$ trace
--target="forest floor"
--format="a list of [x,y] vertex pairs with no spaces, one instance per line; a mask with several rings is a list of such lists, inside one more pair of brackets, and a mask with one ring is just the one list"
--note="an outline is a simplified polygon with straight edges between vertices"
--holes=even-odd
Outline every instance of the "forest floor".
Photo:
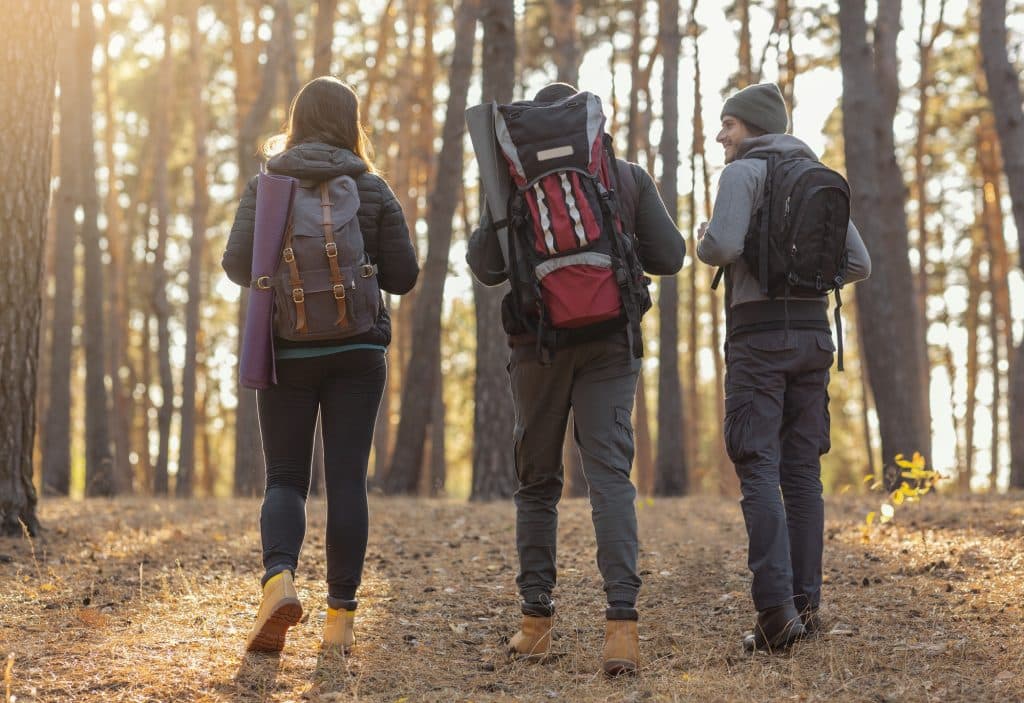
[[599,673],[604,613],[588,506],[582,499],[562,502],[554,658],[541,665],[510,661],[504,649],[518,622],[511,503],[473,505],[451,500],[371,499],[371,537],[358,614],[356,648],[347,660],[321,656],[317,649],[324,616],[324,505],[310,502],[306,549],[296,583],[307,614],[291,632],[282,656],[244,655],[244,641],[258,604],[259,546],[256,500],[161,501],[138,499],[42,502],[40,516],[47,532],[34,540],[0,538],[0,641],[6,702],[53,701],[702,701],[1024,701],[1024,498],[936,499],[897,508],[895,522],[863,532],[864,516],[878,501],[866,496],[828,501],[823,609],[828,636],[800,644],[788,655],[744,655],[738,642],[752,620],[742,519],[737,503],[713,498],[642,501],[641,674],[611,681]]

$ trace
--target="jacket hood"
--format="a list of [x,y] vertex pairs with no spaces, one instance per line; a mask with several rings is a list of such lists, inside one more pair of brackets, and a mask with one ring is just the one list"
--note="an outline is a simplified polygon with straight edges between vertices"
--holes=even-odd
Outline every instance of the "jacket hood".
[[817,156],[809,146],[801,140],[791,135],[773,133],[743,140],[740,144],[737,151],[737,158],[745,158],[756,152],[773,152],[788,155],[801,156],[817,160]]
[[297,145],[271,158],[267,164],[268,172],[307,180],[322,181],[342,176],[357,177],[368,170],[364,161],[350,150],[321,143],[308,143]]

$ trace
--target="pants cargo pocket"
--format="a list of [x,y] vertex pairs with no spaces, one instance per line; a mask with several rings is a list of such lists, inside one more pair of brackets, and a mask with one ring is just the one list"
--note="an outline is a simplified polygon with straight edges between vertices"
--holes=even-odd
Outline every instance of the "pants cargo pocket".
[[727,454],[734,464],[740,464],[748,453],[745,449],[747,436],[749,432],[750,415],[754,391],[749,389],[732,391],[725,397],[724,437]]
[[821,435],[819,447],[819,455],[825,455],[831,450],[830,425],[830,396],[826,388],[824,396],[824,403]]

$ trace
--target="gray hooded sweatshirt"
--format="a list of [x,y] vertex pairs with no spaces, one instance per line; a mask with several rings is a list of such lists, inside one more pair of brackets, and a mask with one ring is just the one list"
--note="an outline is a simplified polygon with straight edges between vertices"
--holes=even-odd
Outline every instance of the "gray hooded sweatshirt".
[[[768,134],[745,140],[739,146],[736,159],[725,167],[721,175],[711,220],[704,235],[698,243],[697,256],[702,262],[716,266],[729,266],[728,274],[731,287],[731,306],[735,307],[747,303],[768,300],[761,293],[759,282],[750,271],[742,257],[744,242],[753,215],[760,206],[766,177],[767,165],[763,159],[742,158],[747,155],[759,151],[767,151],[798,154],[817,159],[813,151],[801,140],[787,134]],[[870,275],[871,265],[868,253],[857,229],[851,221],[848,228],[846,247],[848,258],[847,284],[865,279]],[[827,298],[822,296],[822,305],[827,304]]]

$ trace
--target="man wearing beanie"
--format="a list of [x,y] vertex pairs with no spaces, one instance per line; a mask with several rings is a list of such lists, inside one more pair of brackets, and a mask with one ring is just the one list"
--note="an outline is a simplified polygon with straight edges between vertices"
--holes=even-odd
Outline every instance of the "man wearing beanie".
[[[824,514],[819,458],[831,448],[827,385],[835,348],[829,323],[826,295],[766,297],[760,280],[745,259],[744,246],[750,230],[767,218],[765,228],[780,226],[761,205],[775,200],[766,196],[766,186],[780,188],[778,175],[768,184],[769,162],[796,158],[818,160],[807,144],[788,134],[788,110],[776,84],[749,85],[729,98],[723,106],[718,141],[724,147],[726,166],[722,173],[710,223],[701,224],[697,254],[704,263],[725,268],[727,329],[724,436],[727,450],[741,482],[743,513],[749,539],[748,565],[752,573],[752,597],[758,613],[753,632],[743,637],[746,650],[783,650],[798,639],[815,634],[821,627],[818,611],[821,593]],[[846,269],[843,284],[863,280],[870,274],[870,260],[858,231],[850,221],[846,226]],[[822,226],[823,237],[836,230]]]
[[[543,363],[537,337],[519,328],[509,309],[514,305],[511,292],[502,303],[503,321],[511,349],[508,370],[515,410],[514,459],[519,488],[516,494],[516,545],[521,566],[516,581],[522,600],[520,629],[509,642],[512,655],[537,661],[550,655],[555,611],[557,508],[563,485],[562,449],[570,407],[575,415],[574,432],[590,494],[597,545],[597,559],[607,602],[602,668],[609,675],[632,673],[639,668],[638,614],[636,600],[641,583],[638,566],[638,536],[634,485],[629,481],[634,451],[631,416],[641,360],[634,357],[626,327],[620,324],[560,347],[548,361]],[[635,237],[639,263],[648,275],[673,275],[681,268],[685,255],[685,242],[666,210],[651,176],[638,165],[615,159],[617,205],[622,216],[623,232]],[[484,285],[500,285],[508,279],[511,264],[505,261],[493,226],[487,215],[470,238],[466,258],[473,273]],[[554,103],[578,94],[573,86],[555,82],[541,89],[529,105]]]

